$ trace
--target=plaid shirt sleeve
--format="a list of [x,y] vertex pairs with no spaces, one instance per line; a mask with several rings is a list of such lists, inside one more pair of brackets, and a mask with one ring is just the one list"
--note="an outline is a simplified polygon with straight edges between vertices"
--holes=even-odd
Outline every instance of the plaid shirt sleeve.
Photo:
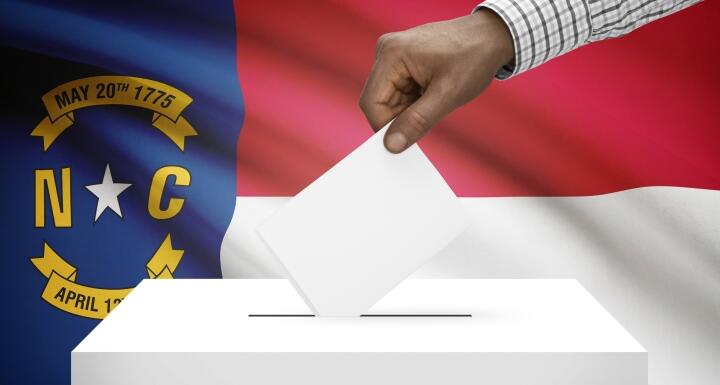
[[515,59],[501,68],[495,76],[499,79],[505,79],[533,68],[555,57],[591,42],[623,35],[645,24],[697,3],[702,0],[487,0],[476,7],[474,11],[484,8],[489,8],[499,15],[506,23],[512,35],[515,53]]

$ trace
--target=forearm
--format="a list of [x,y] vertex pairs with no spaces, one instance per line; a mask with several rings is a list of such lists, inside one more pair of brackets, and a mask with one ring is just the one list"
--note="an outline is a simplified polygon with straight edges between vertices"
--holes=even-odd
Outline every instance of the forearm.
[[504,79],[535,67],[555,57],[591,42],[623,35],[643,25],[697,3],[702,0],[486,0],[475,9],[488,8],[494,11],[505,21],[512,35],[516,58],[497,73],[497,78]]

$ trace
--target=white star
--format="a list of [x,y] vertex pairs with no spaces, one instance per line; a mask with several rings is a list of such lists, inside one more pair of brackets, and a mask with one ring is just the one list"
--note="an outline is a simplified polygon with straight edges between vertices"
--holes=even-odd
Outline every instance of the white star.
[[102,182],[101,184],[87,185],[85,187],[98,198],[95,217],[95,223],[100,216],[108,207],[114,211],[118,216],[122,218],[122,214],[118,200],[118,195],[131,186],[131,184],[123,183],[114,183],[112,177],[109,164],[107,164]]

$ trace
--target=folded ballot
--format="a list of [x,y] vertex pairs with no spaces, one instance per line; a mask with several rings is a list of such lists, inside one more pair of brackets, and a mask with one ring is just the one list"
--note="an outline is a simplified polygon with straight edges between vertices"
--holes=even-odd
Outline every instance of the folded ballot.
[[393,154],[384,149],[383,140],[386,126],[284,205],[258,227],[258,232],[287,272],[290,280],[314,313],[323,316],[358,316],[367,310],[394,287],[442,249],[466,228],[468,220],[460,202],[439,173],[417,145],[413,145],[401,154]]

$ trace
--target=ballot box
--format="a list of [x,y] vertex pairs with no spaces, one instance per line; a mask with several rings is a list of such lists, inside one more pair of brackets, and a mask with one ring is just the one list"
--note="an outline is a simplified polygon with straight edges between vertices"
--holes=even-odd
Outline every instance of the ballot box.
[[145,280],[72,351],[72,383],[76,385],[117,384],[127,385],[230,384],[333,384],[458,384],[647,385],[647,352],[576,280],[529,280],[411,279],[403,282],[361,317],[314,317],[288,280],[171,280]]

